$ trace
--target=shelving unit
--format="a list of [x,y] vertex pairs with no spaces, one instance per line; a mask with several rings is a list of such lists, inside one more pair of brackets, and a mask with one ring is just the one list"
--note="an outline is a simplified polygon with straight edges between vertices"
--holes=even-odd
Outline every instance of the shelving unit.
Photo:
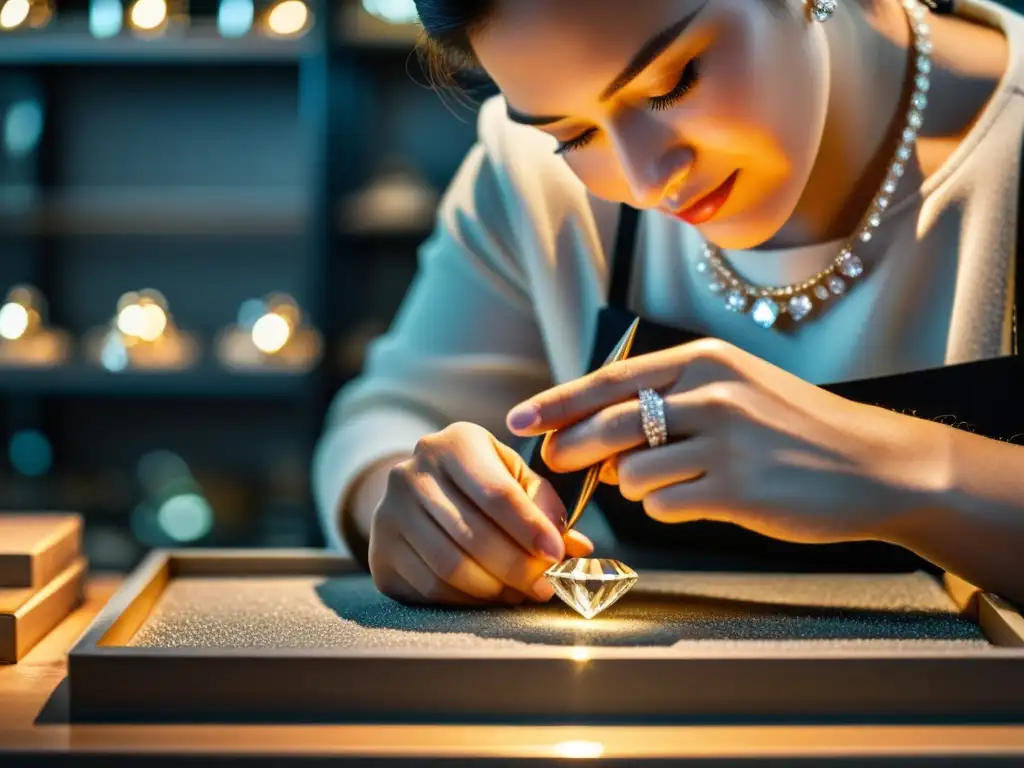
[[[0,129],[12,104],[28,102],[42,109],[42,136],[27,154],[10,153],[0,130],[0,293],[23,281],[38,286],[48,301],[50,322],[78,338],[111,320],[119,295],[151,286],[166,295],[174,322],[203,341],[203,357],[195,368],[175,373],[107,372],[87,362],[77,346],[71,363],[52,370],[0,369],[0,432],[9,456],[0,462],[0,509],[73,507],[87,515],[87,544],[98,567],[129,567],[145,546],[175,542],[135,540],[154,527],[136,520],[138,504],[152,502],[139,480],[139,459],[156,451],[173,451],[201,482],[218,518],[210,535],[188,545],[316,545],[322,542],[310,496],[309,464],[327,406],[340,385],[357,372],[363,343],[388,325],[416,268],[416,247],[429,233],[429,223],[397,220],[369,231],[351,227],[339,211],[396,158],[437,191],[444,188],[476,134],[472,115],[460,123],[416,77],[413,28],[391,26],[366,14],[358,0],[312,0],[314,26],[299,39],[222,38],[197,6],[187,32],[156,39],[92,38],[82,21],[61,14],[60,0],[52,27],[32,34],[0,33]],[[242,301],[277,291],[290,293],[325,339],[324,361],[312,374],[230,372],[216,362],[209,342],[234,319]],[[52,466],[39,477],[20,473],[10,443],[15,434],[50,446]]]

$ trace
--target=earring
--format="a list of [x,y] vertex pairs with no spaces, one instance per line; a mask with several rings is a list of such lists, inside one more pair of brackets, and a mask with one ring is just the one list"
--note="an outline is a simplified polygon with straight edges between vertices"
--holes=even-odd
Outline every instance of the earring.
[[824,22],[831,18],[837,7],[837,0],[807,0],[811,17],[818,22]]

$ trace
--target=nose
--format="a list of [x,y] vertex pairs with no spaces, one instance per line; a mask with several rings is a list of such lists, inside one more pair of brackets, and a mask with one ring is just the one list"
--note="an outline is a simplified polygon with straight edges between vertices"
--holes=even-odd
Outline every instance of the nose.
[[623,174],[635,204],[639,207],[654,207],[658,205],[669,188],[683,182],[691,171],[696,157],[695,150],[662,124],[656,124],[656,130],[644,130],[636,124],[627,127],[620,126],[614,133],[614,143]]

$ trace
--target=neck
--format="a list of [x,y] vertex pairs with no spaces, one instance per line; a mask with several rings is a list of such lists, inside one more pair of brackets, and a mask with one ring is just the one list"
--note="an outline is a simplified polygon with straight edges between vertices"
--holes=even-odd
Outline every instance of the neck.
[[[830,77],[829,101],[822,142],[809,181],[791,218],[765,247],[779,249],[849,237],[864,215],[885,176],[904,126],[907,108],[909,56],[913,42],[907,19],[899,0],[845,0],[832,18],[824,24],[828,42]],[[920,179],[916,164],[910,163],[897,195],[916,187]]]

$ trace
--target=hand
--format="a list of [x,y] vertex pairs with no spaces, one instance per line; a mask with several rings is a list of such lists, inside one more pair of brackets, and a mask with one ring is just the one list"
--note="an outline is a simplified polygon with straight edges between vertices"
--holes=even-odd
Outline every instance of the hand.
[[546,602],[554,592],[542,575],[550,566],[568,556],[585,556],[594,549],[588,538],[574,531],[562,538],[566,510],[549,483],[531,471],[519,455],[481,427],[460,422],[420,441],[412,457],[391,469],[384,496],[373,515],[369,544],[369,564],[376,586],[387,595],[402,602],[422,603],[471,604],[493,602],[520,603],[529,598]]
[[[541,393],[514,409],[507,420],[511,429],[522,436],[558,430],[547,440],[542,457],[555,471],[572,471],[602,462],[602,480],[617,483],[624,497],[642,502],[648,516],[668,524],[702,519],[731,522],[775,538],[804,543],[823,543],[869,539],[891,540],[900,517],[914,511],[945,484],[949,475],[949,427],[846,400],[811,384],[725,342],[707,339],[624,361]],[[669,443],[650,449],[642,431],[637,390],[650,387],[664,397]]]

